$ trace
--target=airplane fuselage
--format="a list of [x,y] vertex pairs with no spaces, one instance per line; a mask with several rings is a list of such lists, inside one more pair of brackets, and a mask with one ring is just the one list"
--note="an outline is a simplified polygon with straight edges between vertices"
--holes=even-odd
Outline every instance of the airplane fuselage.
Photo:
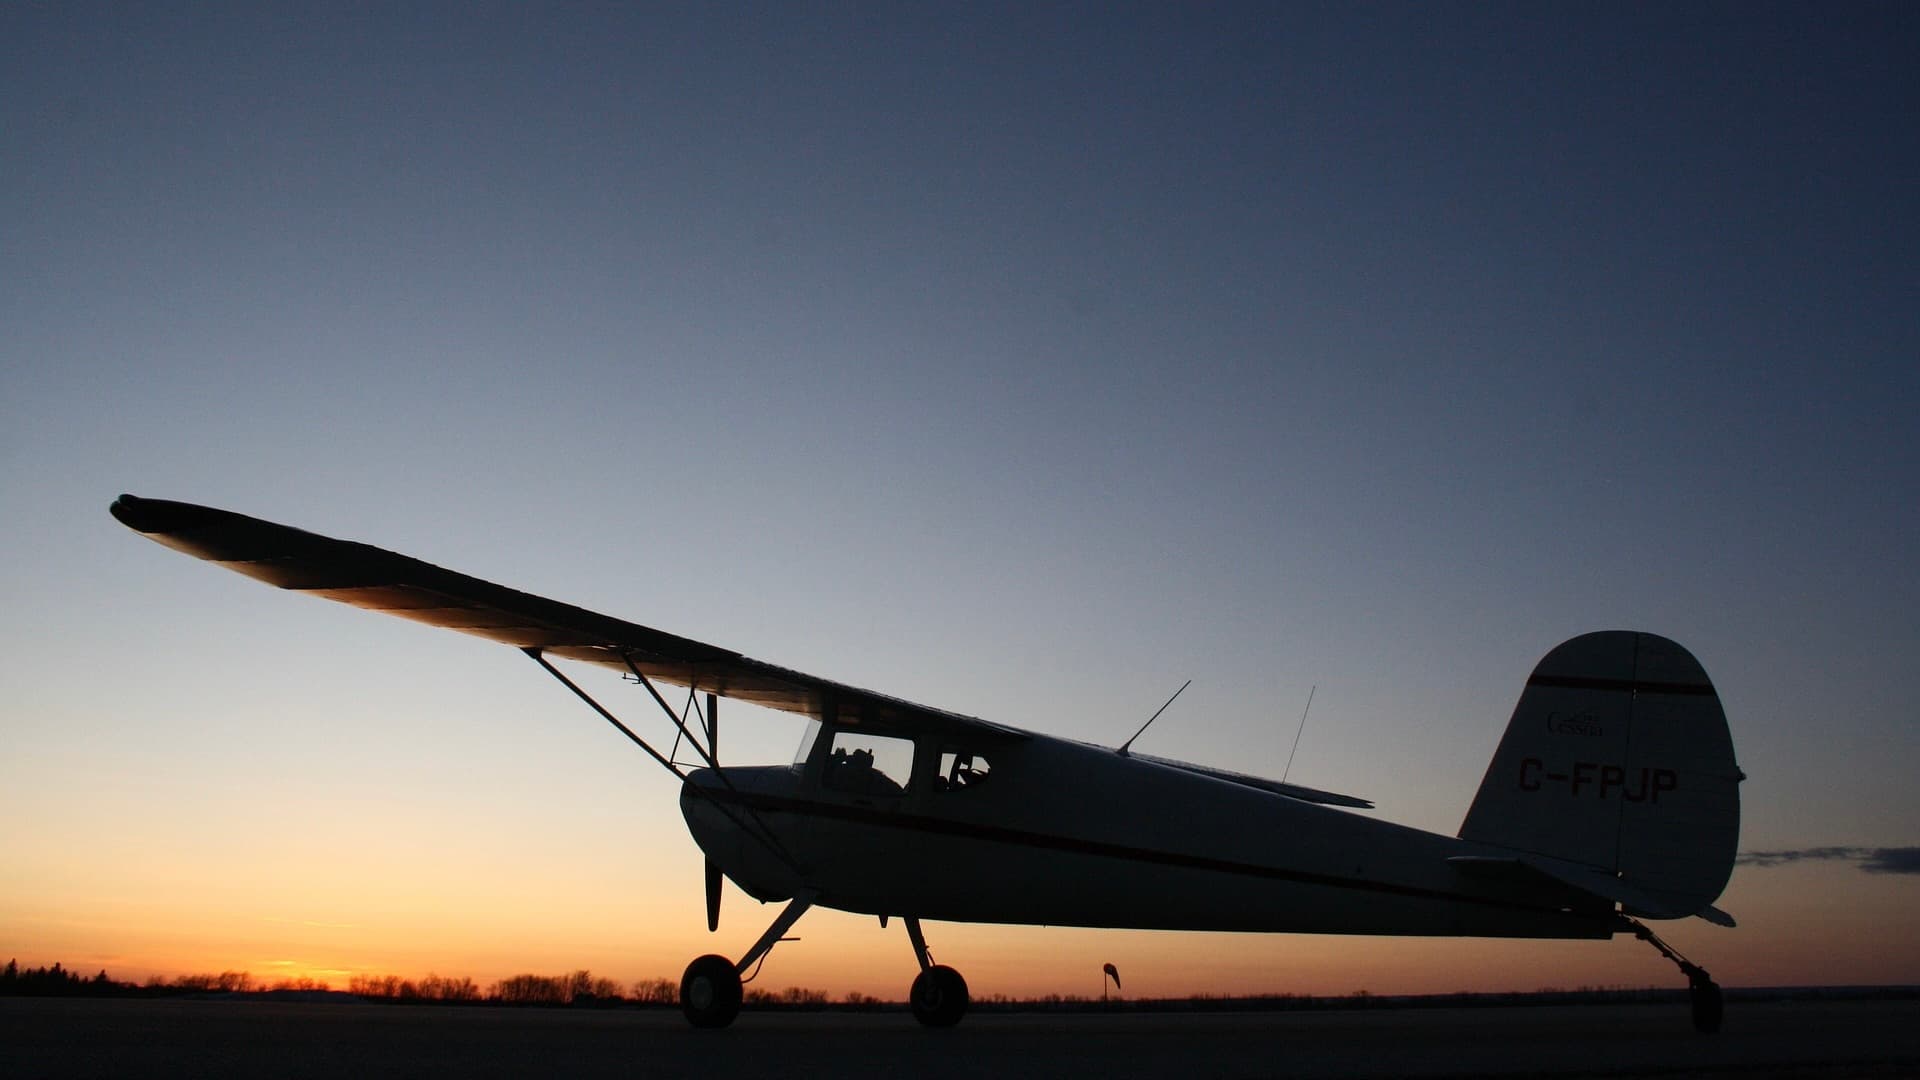
[[[726,784],[711,770],[695,770],[683,785],[682,812],[698,845],[742,889],[763,900],[784,899],[805,888],[817,891],[819,904],[854,912],[953,921],[1153,929],[1572,938],[1605,938],[1613,932],[1612,906],[1547,881],[1491,880],[1465,872],[1448,858],[1511,853],[1200,775],[1108,749],[1040,735],[984,748],[992,772],[965,787],[949,782],[937,771],[938,740],[922,740],[910,778],[882,792],[835,787],[826,751],[830,727],[806,759],[791,766],[726,768]],[[771,832],[798,872],[738,823],[744,810]]]

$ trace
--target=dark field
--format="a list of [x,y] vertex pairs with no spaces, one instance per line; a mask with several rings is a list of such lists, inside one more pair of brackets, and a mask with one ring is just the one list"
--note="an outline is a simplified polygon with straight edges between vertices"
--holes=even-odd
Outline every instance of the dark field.
[[1920,1001],[1733,1002],[1719,1036],[1695,1035],[1683,1005],[1617,1005],[1294,1013],[1136,1014],[976,1014],[948,1032],[923,1030],[905,1013],[746,1013],[729,1031],[695,1032],[672,1010],[594,1011],[197,1000],[94,999],[0,999],[0,1077],[282,1077],[445,1076],[671,1077],[828,1076],[864,1077],[1151,1076],[1205,1077],[1552,1076],[1920,1077]]

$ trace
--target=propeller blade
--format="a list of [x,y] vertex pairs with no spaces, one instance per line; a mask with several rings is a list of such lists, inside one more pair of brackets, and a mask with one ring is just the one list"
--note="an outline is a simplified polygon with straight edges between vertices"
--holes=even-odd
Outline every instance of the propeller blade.
[[[722,871],[711,859],[705,861],[704,878],[707,920],[710,932],[717,932],[722,894]],[[706,715],[708,750],[716,767],[718,766],[718,702],[716,694],[708,693],[706,697]]]
[[721,890],[722,874],[720,868],[709,859],[705,864],[705,888],[707,919],[710,932],[717,932],[721,900]]

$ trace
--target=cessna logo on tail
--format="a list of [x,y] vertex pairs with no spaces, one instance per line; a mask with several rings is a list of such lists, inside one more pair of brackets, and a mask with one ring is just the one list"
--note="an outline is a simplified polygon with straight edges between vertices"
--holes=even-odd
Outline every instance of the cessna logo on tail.
[[1547,717],[1547,724],[1549,731],[1555,734],[1589,737],[1603,737],[1606,730],[1593,713],[1566,714],[1558,712],[1550,712]]
[[1642,767],[1630,774],[1623,766],[1576,761],[1568,772],[1548,772],[1542,759],[1527,757],[1520,762],[1519,788],[1524,791],[1539,791],[1546,784],[1565,785],[1570,795],[1595,794],[1604,801],[1614,790],[1628,802],[1659,801],[1661,794],[1678,790],[1678,774],[1672,769]]

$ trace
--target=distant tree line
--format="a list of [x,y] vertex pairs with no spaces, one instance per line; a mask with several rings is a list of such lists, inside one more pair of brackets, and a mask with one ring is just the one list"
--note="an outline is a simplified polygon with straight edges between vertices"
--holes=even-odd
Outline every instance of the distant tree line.
[[[627,1005],[678,1006],[679,980],[659,976],[626,984],[582,970],[559,976],[520,974],[501,979],[484,988],[469,977],[445,977],[433,974],[413,980],[394,975],[353,975],[344,993],[374,1002],[436,1004],[500,1004],[522,1006],[610,1007]],[[331,984],[309,976],[262,982],[246,971],[186,974],[169,978],[154,976],[142,985],[112,980],[104,970],[88,978],[56,964],[23,970],[11,959],[0,972],[0,995],[31,996],[158,996],[199,993],[252,994],[335,993]],[[745,1001],[762,1007],[822,1007],[835,1004],[826,991],[790,986],[776,991],[749,987]],[[854,991],[840,1004],[872,1008],[886,1003]]]
[[392,975],[356,975],[350,977],[347,992],[364,998],[462,1003],[481,1000],[483,996],[479,986],[470,978],[445,978],[431,973],[417,982]]
[[[262,982],[243,970],[149,979],[144,985],[115,981],[103,970],[89,977],[55,964],[23,970],[11,959],[0,972],[0,996],[159,996],[199,993],[267,995],[326,994],[380,1003],[494,1005],[594,1008],[679,1005],[679,980],[657,977],[624,985],[582,969],[563,976],[513,975],[483,989],[470,978],[430,975],[414,980],[392,975],[355,975],[342,994],[320,979],[301,977]],[[1544,988],[1530,992],[1377,995],[1361,990],[1342,996],[1196,994],[1183,998],[1113,1000],[1056,994],[1021,999],[995,993],[975,998],[975,1009],[998,1012],[1063,1011],[1272,1011],[1629,1003],[1680,1000],[1686,992],[1675,988],[1583,987],[1574,989]],[[801,987],[769,990],[748,986],[744,1002],[762,1009],[824,1009],[858,1011],[898,1008],[899,1004],[854,991],[836,1000],[825,991]],[[1920,996],[1920,986],[1757,988],[1730,991],[1730,995],[1750,1000],[1796,1000],[1804,998],[1887,998],[1909,1000]]]
[[[387,1003],[450,1004],[498,1004],[532,1006],[611,1007],[626,1005],[678,1006],[679,980],[662,977],[639,980],[629,985],[582,970],[559,976],[520,974],[501,979],[484,988],[469,977],[444,977],[433,973],[414,980],[395,975],[352,975],[344,993],[366,1000]],[[12,959],[0,972],[0,996],[158,996],[200,993],[252,994],[337,993],[329,983],[309,976],[263,982],[244,970],[188,974],[168,978],[154,975],[143,986],[111,979],[104,970],[91,977],[81,976],[56,963],[48,967],[23,969]],[[760,1005],[820,1005],[830,1001],[825,991],[789,987],[780,991],[751,990],[746,999]]]
[[103,970],[91,977],[82,976],[64,968],[57,962],[48,967],[20,969],[16,960],[10,959],[0,973],[0,996],[110,996],[129,987],[112,981]]
[[15,959],[10,959],[0,971],[0,996],[162,996],[172,994],[222,992],[227,993],[257,993],[279,991],[327,991],[331,988],[325,982],[310,978],[282,979],[269,984],[257,982],[249,973],[233,971],[183,975],[170,979],[154,975],[143,985],[111,979],[104,969],[90,977],[77,974],[57,962],[47,967],[21,969]]

